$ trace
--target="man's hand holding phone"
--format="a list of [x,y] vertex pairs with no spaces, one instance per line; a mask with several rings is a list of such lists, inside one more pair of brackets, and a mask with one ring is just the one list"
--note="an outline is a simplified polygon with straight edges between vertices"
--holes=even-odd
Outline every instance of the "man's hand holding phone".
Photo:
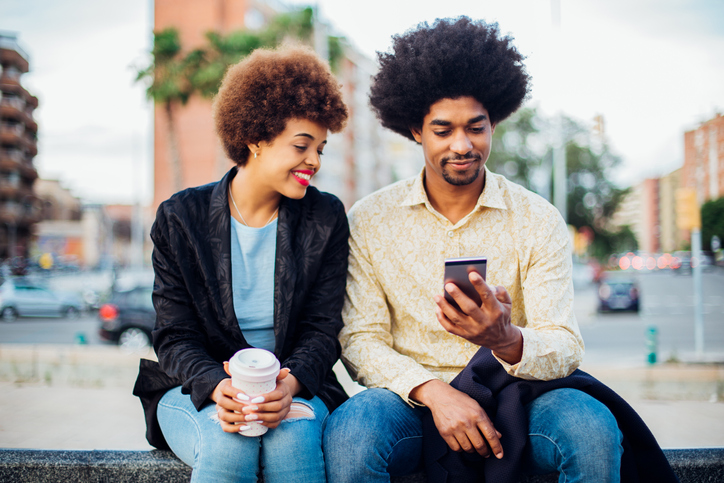
[[480,306],[462,291],[458,285],[452,282],[445,283],[444,289],[459,306],[459,310],[452,305],[442,295],[436,295],[434,299],[437,305],[435,309],[438,320],[444,329],[477,345],[489,348],[499,357],[510,364],[515,364],[521,360],[523,349],[523,339],[521,331],[511,323],[511,310],[512,302],[510,296],[505,288],[501,286],[495,287],[488,285],[481,274],[474,270],[468,272],[468,280],[479,296],[481,301]]

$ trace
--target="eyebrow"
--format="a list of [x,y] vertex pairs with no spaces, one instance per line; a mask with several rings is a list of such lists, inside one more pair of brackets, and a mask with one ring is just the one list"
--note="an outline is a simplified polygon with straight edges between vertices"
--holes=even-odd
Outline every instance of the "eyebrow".
[[[431,125],[440,126],[451,126],[452,122],[438,119],[433,119],[430,123]],[[474,124],[482,121],[488,118],[484,113],[480,115],[475,117],[468,120],[466,124]]]
[[[316,139],[311,134],[305,133],[299,133],[294,136],[295,137],[305,137],[310,139],[314,141]],[[322,143],[322,144],[326,144],[328,140],[324,140]]]

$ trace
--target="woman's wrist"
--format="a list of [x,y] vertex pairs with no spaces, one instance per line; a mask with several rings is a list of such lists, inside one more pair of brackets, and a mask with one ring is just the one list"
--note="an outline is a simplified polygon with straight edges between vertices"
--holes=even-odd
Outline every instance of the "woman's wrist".
[[302,386],[298,379],[290,373],[282,381],[290,388],[290,393],[292,397],[296,396],[300,391],[301,393]]

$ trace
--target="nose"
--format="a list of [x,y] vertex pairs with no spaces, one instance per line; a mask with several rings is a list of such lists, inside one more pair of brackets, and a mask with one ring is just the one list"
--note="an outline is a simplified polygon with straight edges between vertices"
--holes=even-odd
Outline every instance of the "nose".
[[321,165],[321,157],[319,153],[315,151],[314,152],[314,153],[308,156],[305,161],[307,165],[308,166],[315,171],[315,173],[318,171]]
[[460,130],[453,135],[452,142],[450,146],[450,149],[457,154],[464,155],[471,151],[473,146],[467,134],[464,130]]

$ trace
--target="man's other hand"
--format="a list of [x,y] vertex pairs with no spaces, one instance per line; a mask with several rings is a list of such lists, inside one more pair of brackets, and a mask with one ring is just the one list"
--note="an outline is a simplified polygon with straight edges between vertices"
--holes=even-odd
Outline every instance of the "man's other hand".
[[480,306],[467,296],[453,283],[446,284],[445,289],[453,298],[462,310],[458,310],[448,303],[443,296],[437,295],[433,298],[437,305],[435,309],[437,318],[440,323],[448,332],[461,337],[477,345],[489,348],[500,358],[511,364],[516,364],[521,360],[523,349],[523,337],[519,329],[511,323],[511,311],[512,301],[506,289],[502,286],[492,287],[476,272],[471,272],[469,278],[473,286],[480,295],[482,302]]
[[500,440],[502,436],[495,428],[485,412],[476,401],[466,394],[439,380],[431,380],[413,389],[410,394],[410,398],[427,406],[431,412],[437,429],[450,448],[454,451],[476,452],[486,458],[490,456],[491,452],[499,459],[503,457],[503,450]]

